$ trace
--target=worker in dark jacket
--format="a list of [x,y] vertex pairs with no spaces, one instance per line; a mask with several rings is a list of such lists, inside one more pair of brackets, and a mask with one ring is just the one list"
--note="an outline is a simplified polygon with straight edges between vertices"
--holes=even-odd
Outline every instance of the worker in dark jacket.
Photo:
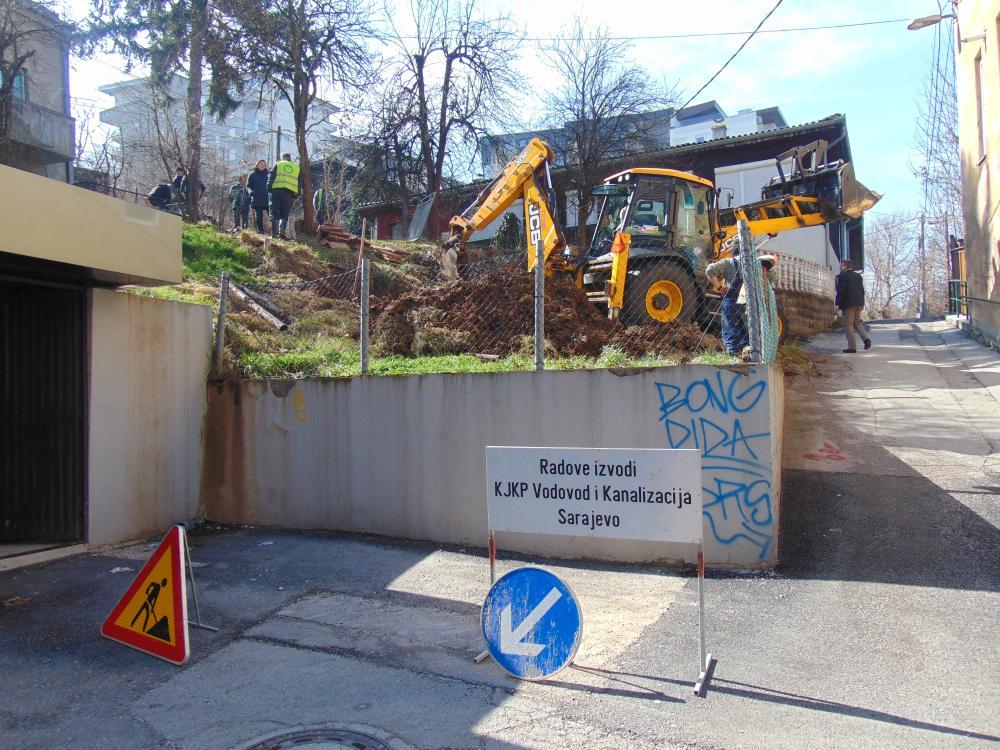
[[261,159],[257,163],[247,179],[247,184],[251,197],[251,205],[255,214],[256,228],[259,234],[264,234],[264,216],[269,206],[269,198],[268,189],[269,175],[265,160]]
[[147,197],[150,206],[162,210],[168,210],[172,199],[171,183],[163,182],[154,187],[150,192]]
[[855,331],[861,335],[865,350],[871,349],[871,342],[869,333],[859,318],[865,303],[865,296],[862,276],[853,270],[853,263],[849,260],[843,260],[840,266],[841,272],[836,278],[836,297],[835,304],[841,310],[848,343],[848,348],[842,351],[846,353],[856,353]]
[[186,203],[187,199],[187,190],[188,184],[186,168],[178,166],[172,184],[173,193],[178,203]]
[[301,175],[299,165],[292,162],[290,154],[284,153],[272,169],[269,176],[268,187],[271,194],[271,202],[272,222],[271,233],[272,237],[280,237],[287,240],[287,226],[293,203],[300,190]]
[[[189,188],[189,181],[187,171],[184,167],[178,166],[172,185],[175,201],[182,206],[186,206],[188,202],[189,196],[188,192]],[[198,196],[199,200],[204,195],[206,188],[204,182],[199,179],[199,187]]]
[[248,227],[249,213],[251,202],[251,196],[247,186],[248,177],[244,176],[240,176],[237,183],[231,186],[229,192],[229,200],[233,215],[234,231],[238,231]]

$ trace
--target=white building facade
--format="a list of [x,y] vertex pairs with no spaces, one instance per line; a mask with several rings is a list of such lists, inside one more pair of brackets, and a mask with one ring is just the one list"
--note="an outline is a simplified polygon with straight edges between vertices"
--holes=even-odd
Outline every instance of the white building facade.
[[[174,169],[185,151],[185,103],[188,80],[177,74],[172,80],[167,103],[158,103],[146,79],[131,79],[98,87],[100,91],[114,98],[116,104],[100,113],[101,121],[118,129],[129,173],[125,181],[130,189],[145,192],[161,181],[172,178]],[[213,117],[207,109],[207,92],[203,99],[202,145],[203,153],[202,178],[207,184],[215,181],[228,182],[249,171],[258,159],[264,159],[270,167],[282,152],[297,153],[294,118],[290,105],[273,86],[254,89],[233,111],[220,121]],[[310,156],[322,157],[326,147],[339,128],[331,119],[339,110],[327,102],[318,102],[313,105],[313,119],[307,137]]]

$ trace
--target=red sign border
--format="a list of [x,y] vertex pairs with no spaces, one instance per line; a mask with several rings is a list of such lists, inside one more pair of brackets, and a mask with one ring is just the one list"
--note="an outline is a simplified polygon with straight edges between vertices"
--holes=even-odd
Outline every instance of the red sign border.
[[[110,639],[165,660],[176,665],[183,665],[190,656],[188,632],[186,586],[183,563],[186,541],[183,527],[179,525],[171,528],[101,626],[101,635]],[[177,643],[172,646],[159,639],[116,625],[118,617],[139,590],[153,568],[170,548],[174,549],[172,572],[175,583],[172,593],[174,614],[178,621],[175,628]]]

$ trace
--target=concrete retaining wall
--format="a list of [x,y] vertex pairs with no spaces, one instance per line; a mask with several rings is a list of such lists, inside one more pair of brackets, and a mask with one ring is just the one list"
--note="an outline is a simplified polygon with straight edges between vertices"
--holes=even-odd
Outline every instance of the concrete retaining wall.
[[211,310],[208,306],[186,304],[100,289],[91,290],[92,329],[91,333],[87,539],[92,544],[107,544],[161,533],[172,524],[198,516],[202,451],[202,434],[206,408],[205,389],[211,345]]
[[[333,529],[483,546],[486,540],[485,445],[665,448],[699,447],[703,453],[706,555],[709,562],[751,565],[772,563],[776,558],[783,399],[781,373],[767,366],[733,372],[702,365],[617,372],[605,370],[559,372],[381,377],[283,382],[245,381],[210,386],[202,503],[207,516],[219,521]],[[498,546],[505,549],[556,557],[585,557],[626,561],[695,560],[695,547],[569,537],[499,534]]]

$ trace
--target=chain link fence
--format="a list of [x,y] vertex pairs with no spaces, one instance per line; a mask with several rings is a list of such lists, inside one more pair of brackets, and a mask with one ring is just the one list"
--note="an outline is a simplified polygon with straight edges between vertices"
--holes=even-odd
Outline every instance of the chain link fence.
[[526,251],[490,252],[458,266],[458,279],[444,280],[441,266],[434,259],[358,263],[356,268],[312,279],[263,284],[228,284],[223,343],[213,368],[217,377],[305,377],[501,369],[529,369],[539,366],[556,369],[684,363],[694,360],[720,364],[733,360],[774,362],[780,328],[773,291],[763,277],[756,248],[725,262],[743,273],[746,303],[729,316],[740,324],[746,342],[733,345],[723,335],[724,298],[738,296],[705,275],[706,263],[698,258],[667,258],[637,253],[630,259],[622,291],[616,296],[611,263],[593,262],[577,270],[550,272],[544,279],[544,338],[536,340],[536,275],[528,271]]

